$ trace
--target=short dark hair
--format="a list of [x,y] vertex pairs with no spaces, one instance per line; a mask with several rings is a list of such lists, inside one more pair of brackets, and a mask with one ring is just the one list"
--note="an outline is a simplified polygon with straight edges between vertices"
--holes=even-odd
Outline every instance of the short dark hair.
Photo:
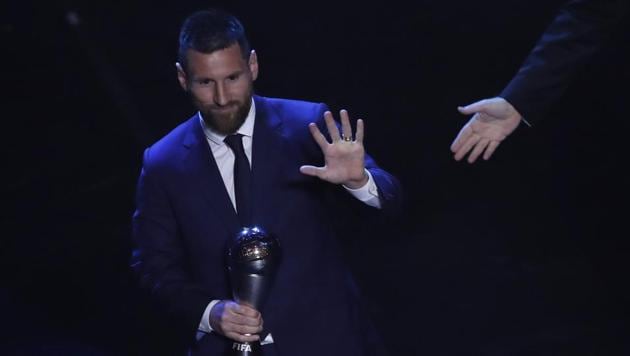
[[239,44],[243,58],[247,60],[250,54],[250,47],[249,42],[246,36],[244,27],[236,17],[224,11],[216,9],[199,11],[192,14],[186,18],[180,30],[179,41],[178,60],[185,71],[187,66],[186,59],[186,53],[189,49],[208,54],[218,50],[224,49],[229,47],[236,43]]

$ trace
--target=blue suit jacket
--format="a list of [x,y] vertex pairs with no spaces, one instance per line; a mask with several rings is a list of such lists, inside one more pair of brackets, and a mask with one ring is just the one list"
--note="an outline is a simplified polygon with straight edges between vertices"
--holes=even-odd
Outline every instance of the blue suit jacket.
[[[343,188],[300,173],[298,168],[304,164],[323,164],[323,155],[308,131],[308,122],[316,122],[324,132],[323,114],[327,106],[320,104],[255,96],[256,114],[252,148],[253,194],[253,221],[280,239],[283,256],[273,288],[262,311],[266,329],[272,332],[275,342],[274,347],[278,355],[365,355],[369,323],[362,311],[335,237],[334,221],[339,199],[350,195]],[[137,208],[133,220],[135,244],[134,263],[143,284],[170,320],[185,337],[195,354],[219,355],[232,344],[227,339],[215,333],[206,335],[197,343],[194,338],[202,313],[211,299],[232,299],[225,259],[227,244],[241,228],[196,114],[145,151],[143,166],[137,189]],[[395,178],[377,167],[371,158],[366,157],[366,166],[373,176],[379,190],[383,213],[395,211],[400,205],[399,185]],[[374,209],[356,200],[361,209]]]

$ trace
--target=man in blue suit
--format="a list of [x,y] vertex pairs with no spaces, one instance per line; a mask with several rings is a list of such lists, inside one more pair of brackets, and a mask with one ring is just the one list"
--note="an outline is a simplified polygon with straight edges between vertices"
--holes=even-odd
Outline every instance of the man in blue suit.
[[[264,355],[364,355],[383,350],[364,312],[344,262],[336,237],[335,220],[344,219],[342,208],[365,209],[367,214],[395,212],[401,204],[399,184],[395,178],[379,168],[363,149],[363,121],[357,120],[354,136],[347,111],[341,111],[341,125],[337,125],[324,104],[261,97],[253,94],[253,85],[258,73],[257,54],[249,46],[243,27],[235,17],[221,11],[211,10],[196,13],[187,18],[181,29],[177,75],[182,88],[189,94],[198,110],[196,114],[146,150],[137,191],[137,207],[133,220],[135,244],[134,263],[142,284],[183,337],[191,355],[221,355],[228,349],[234,340],[241,342],[261,340]],[[239,154],[229,141],[234,135],[251,168],[251,187],[247,199],[252,203],[247,222],[260,226],[278,238],[282,246],[283,258],[268,298],[262,310],[234,302],[226,272],[225,250],[242,225],[243,211],[239,211],[240,193],[235,194],[234,166]]]

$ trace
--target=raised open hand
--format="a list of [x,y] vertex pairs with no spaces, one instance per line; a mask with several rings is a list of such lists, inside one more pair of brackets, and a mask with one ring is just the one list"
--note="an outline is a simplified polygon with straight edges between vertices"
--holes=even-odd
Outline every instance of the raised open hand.
[[341,134],[334,120],[331,111],[326,111],[324,115],[325,123],[331,138],[332,142],[328,142],[326,138],[314,123],[309,124],[309,129],[313,137],[323,152],[325,159],[325,165],[321,167],[306,165],[300,167],[300,171],[304,174],[317,177],[323,180],[336,184],[342,184],[351,189],[357,189],[368,183],[368,177],[365,171],[365,166],[364,162],[365,152],[363,144],[364,132],[364,125],[361,119],[357,120],[356,127],[356,132],[353,138],[348,112],[345,110],[340,110],[341,126]]

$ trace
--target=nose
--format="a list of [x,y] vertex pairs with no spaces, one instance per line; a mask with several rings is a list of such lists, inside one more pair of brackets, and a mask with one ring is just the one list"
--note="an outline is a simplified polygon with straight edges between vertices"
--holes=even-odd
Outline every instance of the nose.
[[229,102],[224,85],[221,83],[217,83],[216,86],[215,90],[214,101],[217,106],[225,106]]

